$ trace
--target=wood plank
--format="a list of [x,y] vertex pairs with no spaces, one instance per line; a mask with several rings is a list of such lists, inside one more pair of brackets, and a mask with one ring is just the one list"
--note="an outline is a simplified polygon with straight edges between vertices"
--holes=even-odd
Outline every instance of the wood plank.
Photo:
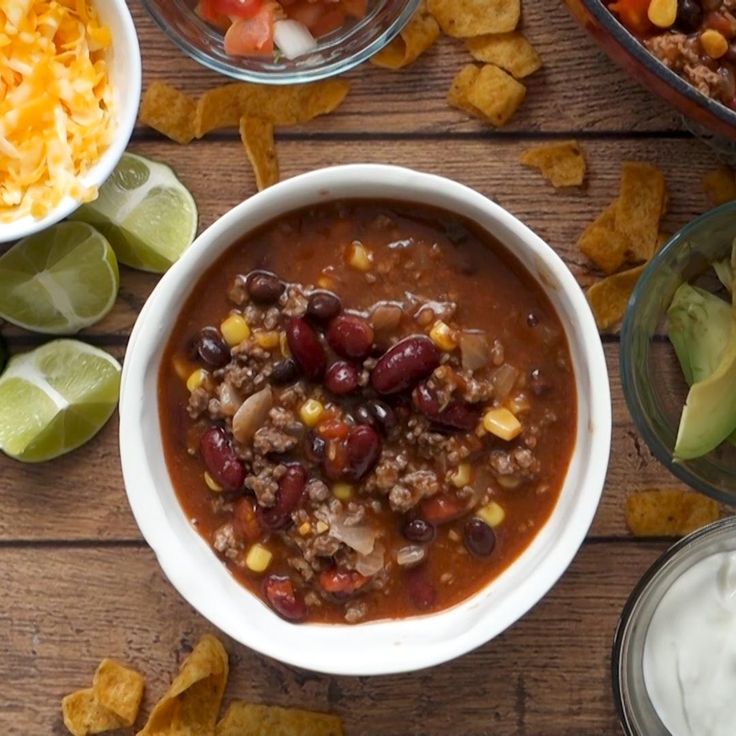
[[[678,115],[631,79],[608,59],[557,0],[533,0],[524,4],[524,31],[537,48],[545,64],[543,70],[527,79],[528,95],[523,107],[504,131],[623,131],[678,130],[680,126]],[[367,64],[349,74],[354,89],[338,114],[311,123],[303,129],[303,133],[332,132],[411,134],[419,133],[479,132],[487,129],[484,125],[449,107],[444,99],[454,74],[472,59],[460,41],[444,37],[440,43],[410,68],[398,73],[379,69]],[[141,4],[129,0],[143,50],[144,86],[153,80],[164,79],[193,95],[227,80],[184,56],[147,15]]]
[[[671,234],[709,207],[701,186],[702,175],[718,165],[714,153],[695,140],[677,139],[645,140],[590,140],[583,143],[588,160],[588,182],[583,189],[554,190],[539,174],[519,164],[519,155],[531,142],[516,140],[459,138],[444,146],[442,156],[437,156],[437,142],[421,140],[313,140],[308,145],[292,139],[278,141],[278,150],[284,179],[323,166],[361,162],[376,163],[388,162],[450,177],[475,189],[498,202],[532,228],[560,254],[584,287],[595,280],[588,261],[575,246],[580,233],[617,194],[620,165],[616,162],[627,160],[651,161],[664,170],[669,188],[669,210],[662,227]],[[245,198],[255,193],[253,175],[238,141],[202,141],[185,146],[163,141],[138,141],[131,150],[170,163],[194,195],[200,211],[200,231]],[[86,331],[87,335],[128,335],[140,308],[157,281],[157,276],[122,268],[120,298],[111,313],[103,320]],[[6,334],[16,334],[15,330],[6,329]]]
[[[0,541],[9,542],[16,540],[122,540],[139,538],[139,533],[127,503],[123,485],[118,452],[117,414],[91,443],[74,452],[43,465],[26,465],[0,455],[0,496],[3,500],[3,512],[0,516]],[[618,344],[606,344],[605,349],[612,386],[613,434],[610,465],[602,500],[591,531],[593,537],[629,537],[623,515],[623,502],[627,493],[635,489],[677,485],[675,479],[653,456],[638,434],[625,405],[618,376]]]
[[[453,662],[415,674],[367,678],[330,677],[302,671],[273,662],[225,638],[231,659],[231,675],[226,697],[335,712],[344,719],[346,736],[441,736],[462,731],[463,736],[519,736],[537,734],[546,736],[611,735],[618,733],[609,678],[610,640],[620,611],[634,583],[661,552],[665,545],[594,544],[584,547],[563,579],[531,613],[494,641]],[[0,712],[0,731],[9,734],[65,734],[58,705],[64,694],[89,685],[98,660],[108,655],[133,665],[147,675],[145,713],[166,688],[181,659],[210,626],[183,601],[165,579],[149,549],[84,549],[43,547],[34,549],[0,549],[0,567],[4,572],[6,606],[0,616],[6,648],[0,667],[3,683]]]

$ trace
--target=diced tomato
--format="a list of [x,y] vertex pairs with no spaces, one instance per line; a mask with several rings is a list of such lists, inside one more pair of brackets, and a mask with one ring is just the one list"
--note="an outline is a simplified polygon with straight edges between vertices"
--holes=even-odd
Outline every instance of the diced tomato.
[[237,18],[250,18],[256,15],[260,11],[263,4],[263,0],[209,0],[219,13],[227,16],[234,20]]
[[225,53],[235,56],[262,55],[267,56],[273,54],[273,29],[275,18],[274,7],[270,4],[265,4],[255,17],[235,20],[226,33],[224,39]]
[[340,10],[329,10],[320,17],[315,23],[308,27],[314,37],[318,38],[334,31],[342,27],[345,23],[346,18],[344,13]]
[[619,0],[609,5],[609,9],[616,14],[624,25],[632,32],[641,35],[647,34],[652,29],[652,25],[648,17],[647,13],[651,0]]
[[197,5],[195,11],[200,18],[224,30],[229,26],[230,22],[228,18],[217,11],[214,4],[213,0],[199,0]]
[[288,17],[301,23],[311,30],[315,23],[317,23],[325,11],[324,6],[305,0],[298,0],[285,7]]

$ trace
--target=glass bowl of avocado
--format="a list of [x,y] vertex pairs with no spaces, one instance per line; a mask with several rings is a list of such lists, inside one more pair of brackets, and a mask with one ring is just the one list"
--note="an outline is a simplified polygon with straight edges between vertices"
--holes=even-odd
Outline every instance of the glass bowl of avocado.
[[626,402],[638,429],[653,453],[675,476],[690,486],[724,503],[736,504],[736,286],[736,201],[714,209],[694,220],[674,236],[646,267],[630,300],[621,334],[621,378]]

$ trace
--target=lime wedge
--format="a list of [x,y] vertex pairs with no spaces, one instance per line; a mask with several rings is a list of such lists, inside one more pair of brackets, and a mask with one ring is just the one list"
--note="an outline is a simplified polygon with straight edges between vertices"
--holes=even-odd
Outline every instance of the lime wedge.
[[29,352],[11,357],[6,369],[0,378],[0,449],[12,457],[25,462],[39,462],[51,459],[74,449],[85,443],[101,429],[113,412],[118,401],[121,365],[104,351],[75,340],[55,340]]
[[119,288],[119,275],[116,257],[107,240],[91,226],[80,222],[65,222],[20,241],[0,257],[0,317],[26,329],[49,334],[71,334],[98,321],[108,313],[114,304]]
[[102,186],[96,200],[80,207],[70,218],[92,224],[110,240],[120,262],[137,269],[159,273],[165,272],[194,240],[197,224],[197,209],[193,197],[168,166],[131,153],[125,153],[111,176]]

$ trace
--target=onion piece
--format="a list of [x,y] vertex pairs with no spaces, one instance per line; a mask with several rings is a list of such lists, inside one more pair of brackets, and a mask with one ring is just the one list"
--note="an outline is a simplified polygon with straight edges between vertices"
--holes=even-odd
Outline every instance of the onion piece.
[[491,358],[491,347],[487,336],[484,332],[478,331],[465,331],[461,334],[460,341],[460,348],[463,368],[467,370],[474,371],[489,365]]
[[426,553],[425,548],[419,545],[410,545],[403,547],[397,551],[396,560],[398,564],[403,567],[408,567],[421,563],[425,557]]
[[519,371],[513,366],[505,362],[494,372],[491,378],[494,388],[494,397],[501,401],[506,399],[513,389],[516,382],[519,376]]
[[243,444],[250,442],[256,432],[265,422],[273,405],[273,398],[271,387],[267,387],[247,398],[234,415],[232,425],[233,435],[237,441]]
[[330,521],[330,529],[329,534],[353,549],[362,555],[369,555],[373,552],[377,535],[377,530],[367,525],[362,525],[348,526],[344,524],[341,518],[336,517]]
[[355,570],[366,577],[371,577],[378,573],[384,566],[384,548],[382,544],[378,543],[374,547],[371,553],[367,555],[359,555],[355,564]]
[[379,302],[370,314],[370,321],[373,327],[376,332],[390,332],[397,329],[403,316],[403,311],[400,305],[395,302]]
[[243,402],[235,388],[229,382],[225,382],[219,385],[217,390],[220,403],[220,409],[225,416],[234,416]]
[[317,47],[317,42],[308,29],[303,23],[295,20],[279,20],[274,25],[274,31],[273,38],[275,44],[284,56],[288,59],[294,59],[311,51]]

